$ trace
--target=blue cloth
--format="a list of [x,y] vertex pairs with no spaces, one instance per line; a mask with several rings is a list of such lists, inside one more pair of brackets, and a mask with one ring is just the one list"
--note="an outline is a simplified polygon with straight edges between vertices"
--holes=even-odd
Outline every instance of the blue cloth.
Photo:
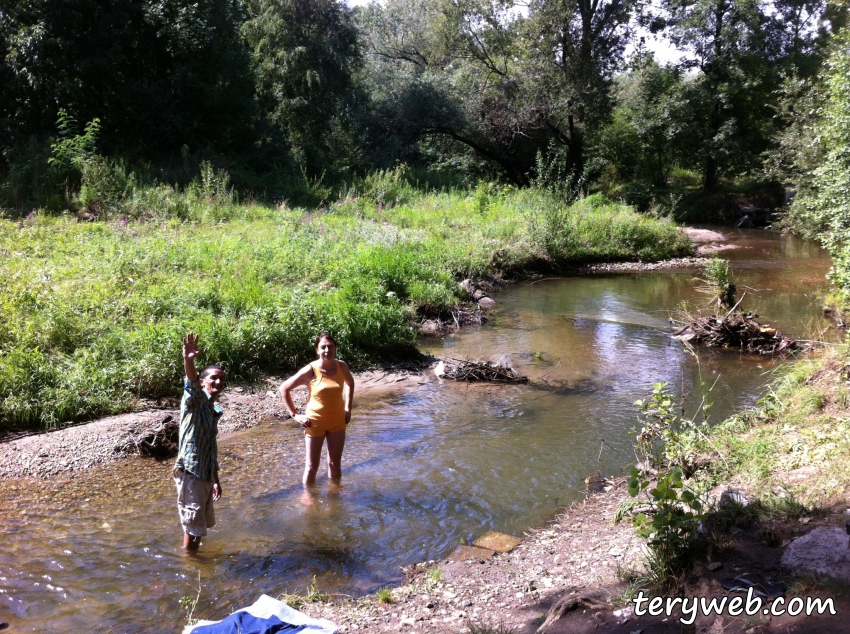
[[331,622],[323,619],[309,617],[280,601],[263,594],[255,603],[232,614],[223,621],[202,621],[194,626],[186,626],[181,634],[291,634],[295,633],[312,634],[338,634],[338,627]]
[[279,618],[273,615],[266,618],[258,618],[242,610],[229,616],[224,620],[214,624],[200,626],[191,630],[191,634],[276,634],[281,633],[292,634],[306,630],[308,626],[285,623]]

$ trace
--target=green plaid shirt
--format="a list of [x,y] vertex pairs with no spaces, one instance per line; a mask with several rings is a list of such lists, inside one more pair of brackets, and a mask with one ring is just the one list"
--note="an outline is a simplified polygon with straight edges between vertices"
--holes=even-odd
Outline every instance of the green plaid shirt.
[[223,412],[211,402],[208,395],[203,391],[199,382],[191,382],[187,377],[184,381],[184,393],[181,404],[181,420],[179,432],[179,451],[175,467],[190,473],[203,480],[211,482],[215,481],[218,470],[217,449],[217,423]]

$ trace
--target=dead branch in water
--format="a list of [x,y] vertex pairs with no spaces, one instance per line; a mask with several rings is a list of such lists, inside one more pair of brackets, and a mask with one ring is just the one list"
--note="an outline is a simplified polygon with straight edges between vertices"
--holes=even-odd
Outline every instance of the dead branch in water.
[[434,372],[440,377],[458,381],[477,382],[518,383],[528,383],[528,377],[517,373],[509,367],[500,364],[477,360],[446,359],[441,361]]
[[708,317],[689,313],[682,313],[680,321],[683,325],[673,333],[673,337],[688,345],[700,344],[709,347],[717,347],[738,350],[742,353],[764,355],[773,355],[797,350],[802,347],[799,342],[785,336],[777,330],[756,321],[757,316],[750,313],[734,313],[730,312],[723,317],[712,315]]
[[161,458],[177,455],[179,438],[179,422],[169,415],[152,427],[147,427],[141,423],[128,428],[128,435],[115,448],[115,452],[125,454],[136,453],[140,455]]

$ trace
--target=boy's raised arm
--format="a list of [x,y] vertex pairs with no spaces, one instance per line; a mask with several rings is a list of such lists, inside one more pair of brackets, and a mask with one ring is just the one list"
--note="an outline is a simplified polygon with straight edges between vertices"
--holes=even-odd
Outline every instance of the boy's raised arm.
[[204,349],[198,347],[198,336],[190,332],[183,339],[183,357],[185,370],[187,379],[195,384],[199,379],[198,372],[194,360]]

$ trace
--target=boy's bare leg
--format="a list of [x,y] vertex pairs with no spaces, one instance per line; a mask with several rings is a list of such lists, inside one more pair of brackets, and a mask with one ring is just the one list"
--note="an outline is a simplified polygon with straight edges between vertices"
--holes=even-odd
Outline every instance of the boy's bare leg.
[[184,533],[183,548],[188,551],[197,551],[201,542],[201,537],[191,535],[188,533]]
[[314,484],[320,462],[322,446],[324,442],[324,436],[314,437],[305,434],[305,469],[302,482],[306,485]]
[[345,430],[327,433],[328,469],[328,476],[331,481],[339,481],[341,478],[341,460],[345,442]]

